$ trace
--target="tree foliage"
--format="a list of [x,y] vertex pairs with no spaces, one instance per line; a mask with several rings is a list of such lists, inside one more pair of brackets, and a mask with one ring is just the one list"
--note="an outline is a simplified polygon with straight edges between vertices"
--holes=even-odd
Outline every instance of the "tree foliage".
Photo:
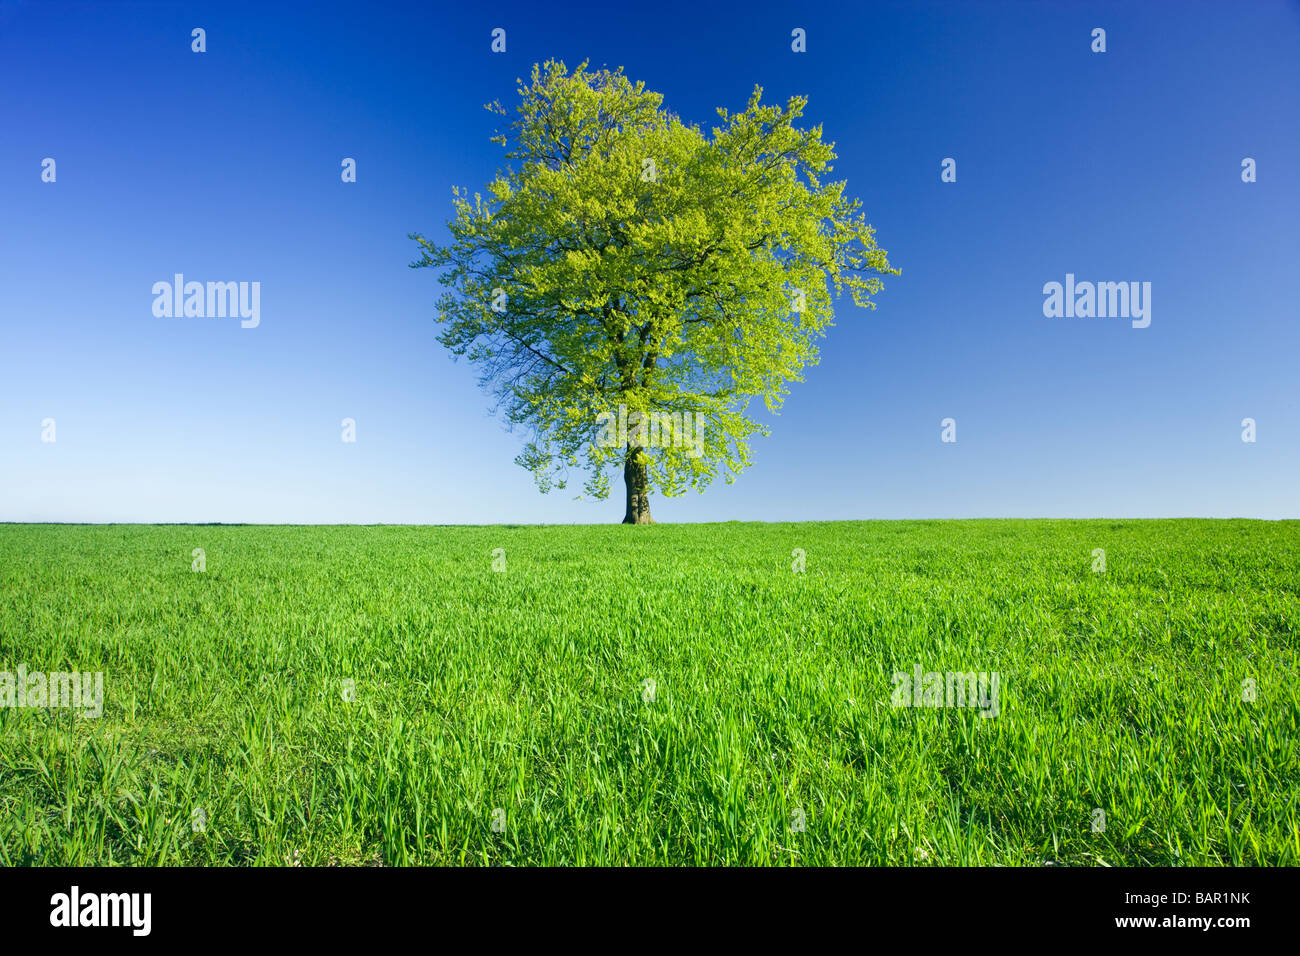
[[[476,364],[509,423],[528,427],[532,437],[516,461],[532,471],[542,491],[565,486],[572,469],[586,472],[585,491],[600,498],[609,494],[609,468],[634,460],[654,489],[667,496],[705,487],[719,474],[729,481],[750,461],[750,438],[765,431],[750,414],[757,399],[776,412],[788,389],[818,357],[817,343],[833,320],[833,303],[844,291],[865,308],[891,269],[856,201],[845,198],[844,183],[825,180],[835,153],[818,128],[797,127],[807,100],[793,96],[783,108],[763,103],[756,87],[742,113],[718,109],[719,124],[706,133],[663,108],[662,97],[616,71],[575,69],[553,61],[533,67],[529,84],[520,81],[517,117],[492,139],[506,149],[507,164],[479,195],[455,190],[449,242],[441,245],[414,233],[422,254],[411,266],[440,269],[440,343]],[[633,421],[652,412],[699,414],[703,422],[702,454],[689,447],[650,447],[636,431],[622,444],[601,443],[599,415],[624,405]],[[506,117],[498,102],[488,108]]]

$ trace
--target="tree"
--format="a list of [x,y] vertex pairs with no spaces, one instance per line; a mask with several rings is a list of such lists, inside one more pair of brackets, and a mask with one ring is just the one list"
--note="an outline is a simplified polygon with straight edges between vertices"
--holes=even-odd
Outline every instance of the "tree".
[[[717,111],[722,123],[707,134],[662,108],[662,96],[612,70],[568,72],[562,62],[532,68],[530,84],[519,81],[518,117],[492,139],[506,149],[507,167],[487,186],[488,198],[455,189],[449,244],[439,245],[415,232],[422,254],[411,266],[440,268],[440,343],[476,364],[508,421],[533,433],[516,462],[532,471],[541,491],[565,487],[571,468],[586,471],[585,492],[603,499],[610,493],[609,470],[622,467],[626,492],[625,523],[650,523],[650,491],[672,496],[708,486],[720,473],[729,483],[750,462],[750,436],[768,432],[749,415],[750,403],[761,397],[769,411],[779,411],[789,382],[802,380],[803,368],[818,361],[816,341],[832,323],[834,299],[847,290],[859,306],[871,307],[883,274],[897,275],[842,182],[822,182],[835,155],[820,128],[797,129],[807,99],[793,96],[784,108],[763,104],[756,86],[743,113]],[[505,117],[499,102],[487,108]]]

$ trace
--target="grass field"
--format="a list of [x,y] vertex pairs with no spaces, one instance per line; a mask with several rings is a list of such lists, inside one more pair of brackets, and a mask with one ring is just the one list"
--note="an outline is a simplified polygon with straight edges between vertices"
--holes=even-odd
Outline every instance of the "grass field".
[[[1300,523],[1182,520],[887,522],[550,527],[0,526],[0,671],[103,671],[103,715],[96,720],[66,709],[0,707],[0,864],[941,864],[1300,864],[1300,659]],[[998,716],[970,708],[892,707],[893,673],[923,670],[999,673]],[[192,571],[193,549],[205,550],[206,571]],[[1094,548],[1105,549],[1105,572],[1094,571]],[[806,571],[794,572],[794,549],[806,552]]]

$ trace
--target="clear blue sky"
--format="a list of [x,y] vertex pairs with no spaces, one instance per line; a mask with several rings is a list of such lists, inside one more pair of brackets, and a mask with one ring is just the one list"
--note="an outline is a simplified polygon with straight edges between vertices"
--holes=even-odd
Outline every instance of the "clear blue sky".
[[[474,372],[436,344],[434,271],[409,269],[412,230],[443,238],[453,184],[478,189],[501,163],[484,102],[512,97],[515,78],[546,57],[627,68],[687,121],[710,125],[717,106],[739,109],[756,83],[775,101],[800,93],[840,155],[837,165],[902,275],[887,282],[874,313],[843,303],[821,353],[736,484],[652,503],[658,521],[991,516],[1300,516],[1300,3],[1241,3],[612,4],[504,3],[482,4],[19,2],[0,3],[0,521],[607,522],[622,517],[622,485],[607,502],[573,501],[574,489],[543,496],[513,460],[521,441],[490,416]],[[1086,281],[1150,281],[1152,325],[1135,330],[1127,320],[1044,318],[1042,286],[1072,273]],[[261,326],[242,330],[237,319],[155,318],[151,286],[180,272],[190,280],[261,282]],[[357,159],[358,182],[340,182],[342,157]],[[490,53],[492,28],[507,29],[507,53]],[[957,159],[957,183],[939,181],[944,157]],[[808,52],[790,52],[792,28],[806,29]],[[939,441],[943,418],[957,420],[957,443]],[[1093,27],[1107,30],[1107,53],[1090,51]],[[206,29],[207,53],[191,53],[192,28]],[[1258,182],[1241,182],[1242,158],[1256,159]],[[357,420],[357,443],[342,443],[340,421]],[[1240,440],[1244,417],[1257,420],[1257,442]],[[43,158],[56,159],[57,182],[41,182]],[[40,441],[45,418],[56,420],[56,442]]]

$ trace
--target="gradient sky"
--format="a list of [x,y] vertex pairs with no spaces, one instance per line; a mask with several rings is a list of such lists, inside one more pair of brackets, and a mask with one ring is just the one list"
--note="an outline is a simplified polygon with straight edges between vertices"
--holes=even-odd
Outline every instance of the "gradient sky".
[[[774,101],[807,94],[807,118],[837,144],[836,178],[846,179],[902,275],[888,280],[873,313],[842,302],[821,354],[735,484],[652,502],[657,521],[998,516],[1299,516],[1300,508],[1300,3],[763,3],[487,4],[0,2],[0,521],[448,522],[617,522],[623,509],[621,477],[610,501],[574,501],[582,483],[543,496],[513,459],[523,441],[492,418],[474,371],[435,342],[436,273],[407,267],[417,252],[408,232],[444,238],[452,185],[481,188],[502,162],[487,101],[511,106],[516,79],[547,57],[627,68],[687,121],[711,126],[718,106],[740,110],[755,83]],[[180,272],[197,281],[260,281],[261,326],[242,330],[237,319],[154,318],[152,284]],[[1042,286],[1069,273],[1083,280],[1152,282],[1152,321],[1044,318]],[[358,182],[340,182],[341,158],[357,159]],[[507,53],[489,52],[492,28],[507,29]],[[958,182],[940,182],[942,158],[957,159]],[[191,28],[207,30],[207,53],[191,53]],[[1106,28],[1108,52],[1090,52],[1092,28]],[[790,52],[792,28],[807,30],[807,53]],[[942,418],[957,420],[957,443],[940,442]],[[1241,182],[1242,158],[1257,160],[1258,182]],[[339,440],[344,417],[357,420],[356,444]],[[1241,441],[1242,418],[1257,420],[1258,442]],[[41,182],[42,158],[57,160],[57,182]],[[56,419],[57,441],[40,441],[44,418]]]

